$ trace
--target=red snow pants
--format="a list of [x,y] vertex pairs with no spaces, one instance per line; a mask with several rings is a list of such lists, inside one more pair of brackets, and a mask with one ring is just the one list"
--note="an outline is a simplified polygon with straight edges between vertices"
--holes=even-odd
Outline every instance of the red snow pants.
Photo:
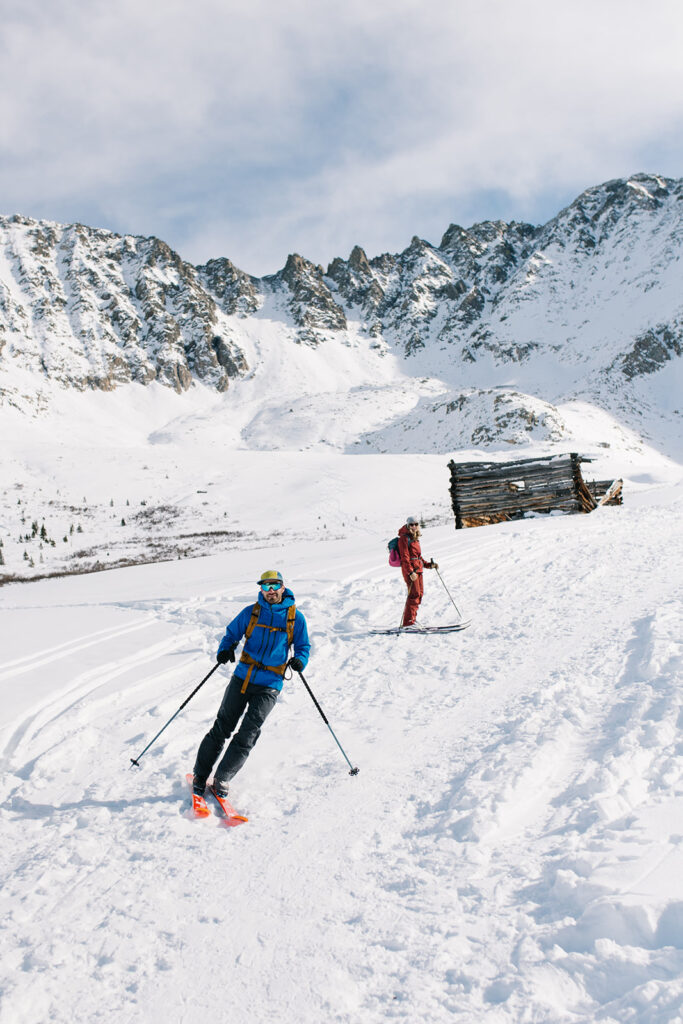
[[415,580],[411,581],[409,573],[404,573],[404,579],[408,588],[408,594],[403,617],[402,626],[413,625],[416,619],[418,610],[424,593],[423,577],[422,573],[418,573]]

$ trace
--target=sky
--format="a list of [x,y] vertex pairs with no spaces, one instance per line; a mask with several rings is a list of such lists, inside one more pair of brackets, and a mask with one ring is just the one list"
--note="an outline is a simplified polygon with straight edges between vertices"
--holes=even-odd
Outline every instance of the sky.
[[0,0],[0,212],[161,237],[193,264],[224,256],[255,276],[276,272],[292,251],[324,265],[360,244],[370,256],[403,250],[415,234],[437,244],[449,224],[500,218],[542,224],[589,186],[642,171],[678,177],[683,173],[683,9],[680,0],[589,0],[558,4],[535,0],[347,0],[344,5],[308,0],[144,0],[50,0]]

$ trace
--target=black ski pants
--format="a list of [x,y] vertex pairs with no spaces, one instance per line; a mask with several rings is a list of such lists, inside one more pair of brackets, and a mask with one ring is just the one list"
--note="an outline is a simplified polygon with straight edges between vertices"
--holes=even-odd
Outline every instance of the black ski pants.
[[225,743],[232,734],[241,718],[241,723],[218,766],[215,773],[215,779],[229,782],[244,764],[260,734],[263,723],[276,704],[279,690],[250,683],[243,694],[242,689],[245,682],[233,675],[225,691],[214,725],[204,738],[199,747],[194,768],[194,774],[199,783],[205,784]]

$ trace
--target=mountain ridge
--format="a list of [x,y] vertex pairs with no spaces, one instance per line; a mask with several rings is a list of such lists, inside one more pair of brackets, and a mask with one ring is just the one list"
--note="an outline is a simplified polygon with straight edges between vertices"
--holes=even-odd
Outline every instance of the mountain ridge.
[[[479,402],[481,422],[467,436],[510,440],[508,407],[503,426],[492,423],[491,389],[508,389],[503,404],[513,403],[531,431],[539,425],[538,402],[548,404],[550,441],[562,435],[558,405],[585,399],[634,426],[643,403],[653,403],[645,383],[678,366],[683,348],[683,294],[680,287],[683,245],[683,180],[639,173],[588,189],[544,225],[487,220],[466,228],[450,223],[437,246],[415,236],[403,252],[369,257],[357,244],[346,260],[338,256],[325,268],[294,252],[279,272],[260,278],[247,274],[223,256],[194,267],[161,240],[16,216],[0,218],[0,401],[29,410],[54,387],[109,391],[122,385],[159,383],[181,393],[198,382],[220,394],[267,376],[286,401],[307,392],[344,391],[347,383],[336,352],[353,364],[356,387],[404,386],[410,380],[417,396],[420,380],[435,379],[444,389],[441,410]],[[383,424],[402,422],[385,411],[367,433],[378,445]],[[313,360],[296,354],[303,349],[312,352]]]

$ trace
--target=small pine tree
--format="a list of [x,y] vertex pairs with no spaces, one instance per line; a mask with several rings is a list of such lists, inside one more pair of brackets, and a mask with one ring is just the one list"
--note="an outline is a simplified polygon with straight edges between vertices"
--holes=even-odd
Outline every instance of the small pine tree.
[[79,523],[77,527],[77,533],[83,533],[82,527],[80,523]]
[[122,517],[121,520],[121,526],[125,526],[126,524],[125,518]]
[[42,540],[47,540],[47,533],[46,528],[44,522],[43,523],[40,530],[40,536]]
[[4,556],[2,550],[1,546],[0,549],[0,566],[4,566],[5,564]]

